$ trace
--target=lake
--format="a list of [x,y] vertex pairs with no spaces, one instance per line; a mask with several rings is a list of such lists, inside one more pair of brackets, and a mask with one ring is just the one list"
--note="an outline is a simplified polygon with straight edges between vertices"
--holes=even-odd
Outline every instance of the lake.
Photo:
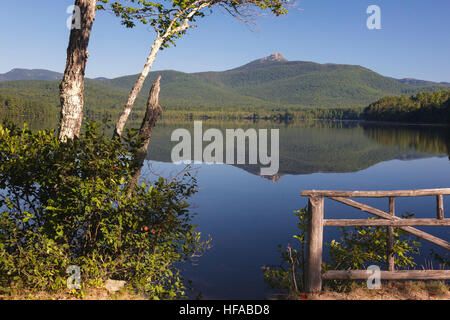
[[[223,131],[227,128],[256,128],[280,128],[280,165],[278,174],[270,177],[259,177],[259,165],[198,164],[193,166],[192,171],[198,178],[199,191],[191,200],[196,217],[195,222],[204,236],[211,235],[213,247],[193,265],[183,266],[185,276],[192,280],[196,293],[201,292],[204,299],[262,299],[272,294],[264,282],[262,269],[263,265],[276,265],[280,263],[279,243],[285,247],[289,243],[296,246],[296,240],[291,237],[297,232],[297,218],[293,212],[307,205],[307,198],[299,196],[302,190],[319,189],[352,190],[383,190],[437,188],[450,187],[450,128],[443,126],[400,125],[334,121],[313,121],[290,124],[267,122],[218,122],[209,120],[203,122],[204,129],[217,128]],[[154,130],[144,174],[144,178],[153,179],[155,175],[172,176],[185,167],[171,163],[171,149],[177,143],[169,141],[172,131],[179,128],[193,129],[193,122],[174,123],[161,121]],[[414,212],[416,218],[435,217],[435,197],[419,197],[415,198],[396,198],[396,213]],[[325,204],[325,218],[365,218],[369,216],[359,211],[326,199]],[[430,262],[430,248],[435,248],[437,253],[445,250],[422,241],[421,253],[415,260],[420,265]],[[417,227],[449,241],[448,228],[438,227]],[[388,199],[360,199],[365,203],[388,211]],[[323,241],[328,242],[340,235],[337,228],[326,227]],[[444,197],[444,208],[450,208],[450,201]],[[43,125],[34,123],[35,128]]]
[[[292,237],[296,232],[297,219],[293,211],[307,206],[307,199],[300,196],[301,190],[318,189],[357,190],[388,190],[449,187],[450,169],[449,156],[450,144],[450,127],[398,125],[322,121],[304,122],[289,125],[266,122],[252,123],[225,123],[203,121],[204,128],[219,128],[224,134],[226,128],[280,128],[280,169],[277,175],[270,177],[259,177],[259,165],[245,165],[237,166],[221,164],[215,165],[202,164],[194,166],[200,189],[191,201],[197,214],[195,220],[201,232],[212,237],[214,246],[198,261],[198,266],[188,267],[185,274],[194,281],[194,287],[202,293],[203,298],[232,299],[253,299],[266,297],[272,293],[265,285],[261,266],[280,264],[280,256],[277,245],[297,244]],[[152,172],[171,176],[185,166],[170,164],[170,150],[177,142],[170,142],[170,133],[177,128],[186,128],[192,132],[192,123],[160,124],[155,130],[148,157]],[[435,198],[431,197],[397,198],[397,214],[412,212],[418,217],[435,217]],[[363,218],[369,215],[326,199],[325,208],[325,218]],[[429,249],[434,248],[440,252],[434,245],[422,242],[421,255],[415,259],[420,265],[430,259]],[[441,227],[418,227],[445,239],[449,238],[448,229]],[[388,199],[364,199],[364,202],[388,211]],[[326,227],[323,241],[328,242],[339,236],[337,228]],[[445,206],[450,203],[445,198]]]

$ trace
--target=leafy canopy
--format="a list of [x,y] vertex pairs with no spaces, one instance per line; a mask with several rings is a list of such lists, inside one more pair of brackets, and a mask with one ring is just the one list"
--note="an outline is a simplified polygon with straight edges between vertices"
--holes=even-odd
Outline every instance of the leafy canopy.
[[201,18],[205,16],[205,9],[212,11],[212,7],[218,7],[223,9],[234,17],[244,21],[248,21],[257,14],[258,11],[265,10],[276,16],[282,15],[287,13],[287,6],[291,0],[169,0],[157,2],[142,0],[114,1],[106,0],[98,0],[102,3],[97,6],[97,10],[105,10],[112,11],[115,15],[121,19],[121,23],[130,29],[135,26],[137,22],[152,26],[157,34],[164,40],[163,47],[167,47],[171,44],[175,45],[175,39],[180,38],[188,29],[196,26],[190,24],[195,22],[197,18]]

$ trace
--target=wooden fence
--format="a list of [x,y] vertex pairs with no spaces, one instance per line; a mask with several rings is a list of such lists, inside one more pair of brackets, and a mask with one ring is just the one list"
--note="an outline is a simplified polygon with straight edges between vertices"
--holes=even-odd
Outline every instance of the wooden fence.
[[[308,209],[306,285],[306,293],[317,293],[322,290],[322,279],[366,279],[372,274],[365,270],[332,270],[322,273],[323,226],[387,226],[388,237],[387,250],[388,271],[381,271],[381,280],[408,279],[421,280],[436,279],[441,280],[450,279],[450,270],[395,270],[393,249],[394,233],[393,227],[395,227],[448,250],[450,250],[450,243],[423,231],[417,229],[412,226],[450,226],[450,219],[444,219],[443,195],[450,195],[450,188],[443,189],[402,190],[392,191],[346,191],[318,190],[302,191],[300,195],[309,197]],[[402,219],[395,216],[395,197],[415,197],[417,196],[436,196],[436,218],[418,219]],[[383,219],[324,219],[324,197],[325,197],[374,215]],[[351,197],[378,198],[389,198],[389,212],[384,211],[350,199]]]

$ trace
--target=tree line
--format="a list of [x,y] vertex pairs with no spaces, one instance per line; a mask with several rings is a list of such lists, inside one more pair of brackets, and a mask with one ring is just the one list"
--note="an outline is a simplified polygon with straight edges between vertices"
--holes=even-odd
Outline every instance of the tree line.
[[408,96],[406,95],[385,97],[371,104],[364,109],[362,116],[363,120],[378,121],[409,122],[418,123],[450,123],[450,90],[427,92],[421,92],[415,95]]
[[6,116],[23,116],[27,118],[41,118],[48,117],[53,115],[58,111],[56,107],[48,104],[44,101],[36,99],[24,99],[15,95],[0,94],[0,115],[3,119]]

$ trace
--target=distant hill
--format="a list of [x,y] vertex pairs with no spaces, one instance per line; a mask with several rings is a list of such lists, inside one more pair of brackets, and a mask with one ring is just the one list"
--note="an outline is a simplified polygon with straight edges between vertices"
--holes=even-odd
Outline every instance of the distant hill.
[[58,80],[62,79],[62,73],[55,72],[47,70],[41,69],[21,69],[17,68],[5,73],[0,75],[0,82],[6,81],[25,80],[45,80],[49,81],[54,80]]
[[[47,70],[43,69],[25,69],[15,68],[8,72],[0,75],[0,82],[8,81],[29,80],[43,80],[48,81],[61,80],[63,75],[62,73]],[[108,80],[108,78],[104,77],[97,77],[92,80]]]
[[450,83],[446,82],[436,82],[421,80],[416,79],[412,78],[406,78],[402,79],[394,79],[397,81],[401,83],[410,85],[415,86],[441,86],[439,85],[446,86],[450,86]]
[[[385,96],[394,96],[447,89],[449,85],[414,79],[395,79],[383,76],[366,68],[354,65],[324,64],[301,61],[289,61],[278,52],[267,57],[255,60],[238,68],[220,72],[185,73],[171,70],[151,72],[144,84],[137,107],[142,109],[152,83],[158,75],[162,75],[161,86],[161,102],[163,106],[180,108],[197,107],[219,108],[224,107],[263,107],[268,108],[291,107],[363,107]],[[12,91],[20,96],[30,96],[30,88],[33,92],[33,99],[41,97],[58,102],[58,83],[18,81],[14,83],[10,80],[59,80],[62,74],[44,70],[33,70],[15,69],[0,76],[0,93],[8,94]],[[131,75],[112,79],[101,78],[91,79],[86,82],[87,98],[98,109],[120,108],[125,103],[127,95],[138,76]],[[41,95],[38,90],[43,90]]]

